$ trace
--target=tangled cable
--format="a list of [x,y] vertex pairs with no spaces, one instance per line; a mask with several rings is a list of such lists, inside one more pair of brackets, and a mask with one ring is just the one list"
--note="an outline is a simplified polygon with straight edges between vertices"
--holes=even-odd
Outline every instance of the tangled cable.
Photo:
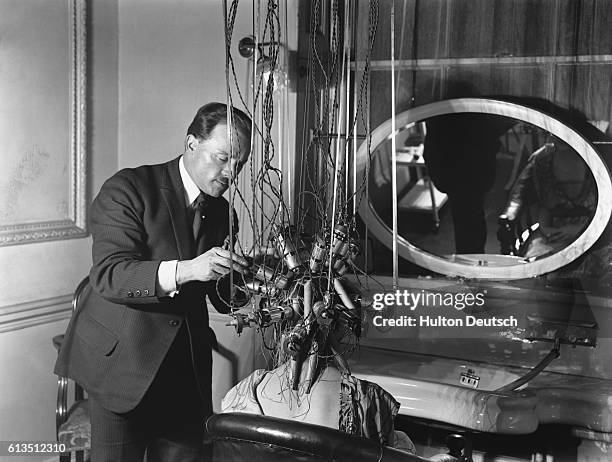
[[[367,192],[367,177],[359,178],[349,169],[357,160],[349,156],[351,143],[356,144],[359,121],[369,147],[369,98],[371,54],[378,22],[378,0],[370,0],[368,10],[368,32],[364,63],[359,80],[355,48],[356,28],[351,25],[354,3],[348,0],[332,0],[329,5],[321,0],[313,0],[310,5],[307,95],[314,94],[321,98],[306,98],[306,113],[314,112],[316,126],[309,141],[303,143],[297,185],[285,185],[284,170],[275,166],[275,156],[289,154],[277,151],[274,140],[276,75],[283,52],[279,2],[267,0],[262,21],[260,0],[253,3],[253,32],[254,48],[251,107],[239,87],[231,47],[239,0],[224,1],[227,103],[233,107],[233,86],[244,109],[252,118],[252,154],[249,165],[252,200],[248,205],[235,177],[230,186],[230,205],[245,208],[252,234],[251,251],[246,250],[234,231],[227,246],[244,255],[253,254],[249,275],[232,274],[218,281],[218,295],[224,293],[220,285],[229,286],[230,299],[225,301],[231,308],[231,324],[239,334],[247,327],[256,327],[261,333],[265,347],[277,353],[276,365],[289,360],[292,389],[306,382],[308,392],[315,378],[319,360],[331,353],[344,368],[338,337],[329,332],[341,332],[351,337],[359,338],[361,324],[360,293],[343,276],[349,272],[358,275],[363,272],[354,264],[361,247],[355,211],[358,203]],[[287,204],[283,191],[293,187],[297,190],[294,216],[292,204]],[[329,48],[318,39],[320,28],[329,28]],[[328,16],[321,12],[326,6],[330,7]]]

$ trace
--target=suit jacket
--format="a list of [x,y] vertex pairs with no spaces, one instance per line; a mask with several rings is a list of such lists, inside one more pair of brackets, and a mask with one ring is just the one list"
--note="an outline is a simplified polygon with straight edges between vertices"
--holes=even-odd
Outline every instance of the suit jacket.
[[[218,311],[227,312],[229,308],[218,299],[215,282],[191,282],[182,286],[175,297],[157,296],[156,291],[157,270],[161,261],[194,258],[196,249],[187,212],[177,158],[167,163],[122,170],[106,181],[92,205],[90,213],[93,242],[93,265],[90,272],[91,290],[85,291],[83,301],[70,320],[55,368],[55,374],[70,377],[79,383],[108,410],[121,413],[133,409],[142,399],[179,331],[183,329],[189,332],[196,376],[201,391],[210,409],[211,359],[211,347],[216,341],[209,326],[205,294],[209,296]],[[228,233],[228,202],[222,198],[211,198],[208,202],[204,224],[204,251],[222,244]]]

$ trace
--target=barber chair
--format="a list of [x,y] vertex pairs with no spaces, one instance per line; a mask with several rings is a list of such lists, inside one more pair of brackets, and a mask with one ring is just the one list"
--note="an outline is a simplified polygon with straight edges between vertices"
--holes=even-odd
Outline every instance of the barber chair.
[[537,156],[555,147],[548,143],[532,153],[518,178],[510,191],[507,204],[498,219],[499,226],[497,235],[501,248],[500,252],[505,255],[524,256],[527,250],[530,241],[539,227],[531,215],[531,206],[537,202],[537,197],[533,177],[535,169],[535,160]]
[[315,462],[373,462],[413,462],[429,460],[444,461],[465,461],[462,452],[464,442],[459,436],[451,441],[453,447],[448,455],[440,455],[433,459],[426,459],[388,447],[383,447],[369,439],[350,435],[338,430],[327,427],[267,416],[241,413],[227,413],[210,416],[206,424],[207,434],[212,443],[213,461],[279,462],[284,461]]
[[[65,444],[66,451],[60,454],[59,462],[70,462],[72,453],[75,453],[75,461],[83,462],[86,451],[90,450],[91,434],[89,404],[83,389],[77,383],[73,383],[74,397],[70,408],[68,408],[69,379],[65,377],[58,377],[58,389],[56,409],[56,437],[59,443]],[[85,277],[79,284],[74,293],[72,301],[72,313],[79,309],[81,301],[85,299],[87,294],[91,289],[89,282],[89,277]],[[53,337],[53,344],[58,352],[62,344],[64,334]]]

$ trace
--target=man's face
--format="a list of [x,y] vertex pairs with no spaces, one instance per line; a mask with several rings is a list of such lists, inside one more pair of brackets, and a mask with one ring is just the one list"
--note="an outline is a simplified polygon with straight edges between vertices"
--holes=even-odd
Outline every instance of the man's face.
[[[237,175],[246,161],[250,150],[250,140],[234,131],[233,136],[233,151],[231,150],[226,124],[217,124],[212,131],[208,139],[201,141],[189,134],[187,138],[185,156],[184,160],[187,171],[200,190],[213,197],[219,197],[228,189],[232,176]],[[232,152],[234,157],[229,157]]]

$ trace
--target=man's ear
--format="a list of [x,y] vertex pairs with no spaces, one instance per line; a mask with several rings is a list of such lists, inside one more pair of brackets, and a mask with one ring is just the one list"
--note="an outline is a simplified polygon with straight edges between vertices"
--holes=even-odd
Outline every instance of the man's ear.
[[198,138],[191,134],[186,135],[185,144],[185,150],[194,151],[195,151],[199,144],[199,142]]

